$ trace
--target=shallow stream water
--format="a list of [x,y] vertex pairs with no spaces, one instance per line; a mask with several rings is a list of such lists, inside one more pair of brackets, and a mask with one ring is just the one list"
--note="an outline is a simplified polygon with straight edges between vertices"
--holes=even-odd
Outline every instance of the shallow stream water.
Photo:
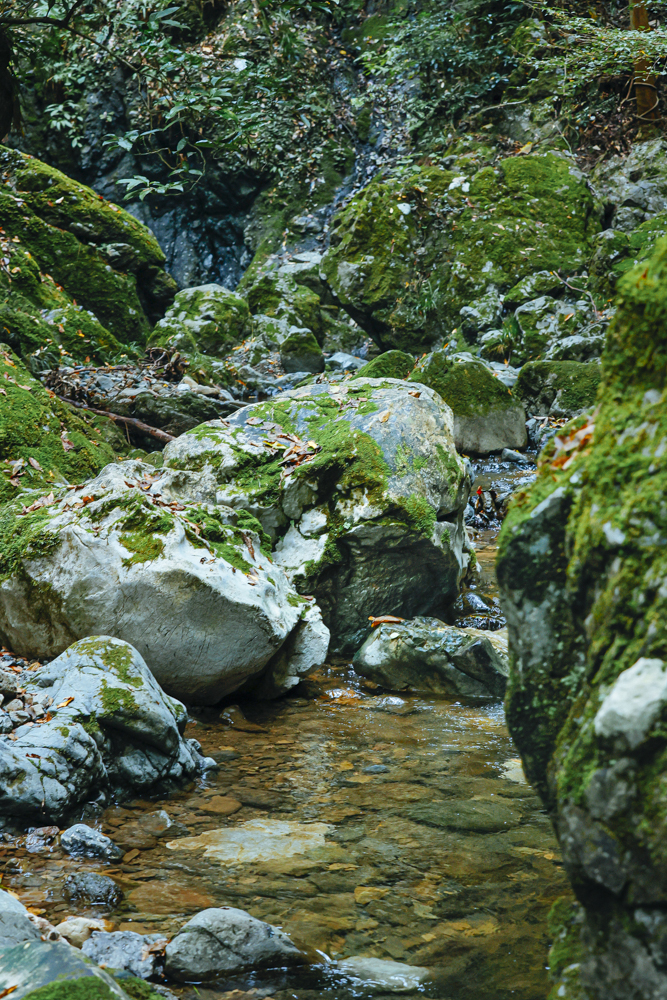
[[[0,852],[4,885],[55,925],[67,915],[103,915],[107,911],[65,898],[65,878],[77,869],[111,875],[125,894],[120,906],[109,915],[110,928],[171,935],[193,914],[209,906],[234,905],[276,925],[311,950],[316,964],[284,972],[268,972],[233,978],[216,985],[170,988],[187,1000],[322,998],[334,1000],[391,994],[343,975],[335,963],[350,956],[373,956],[431,969],[431,979],[401,994],[451,1000],[543,1000],[546,996],[546,916],[553,900],[568,890],[553,833],[536,794],[527,786],[499,704],[472,706],[443,698],[388,694],[357,677],[347,662],[332,662],[282,701],[198,713],[187,729],[221,765],[204,783],[165,798],[110,807],[97,820],[97,825],[128,852],[120,865],[71,859],[36,836],[11,839]],[[496,529],[491,526],[476,539],[483,571],[476,587],[460,604],[460,623],[502,625],[492,574]],[[498,472],[487,465],[481,472],[495,482]],[[511,472],[513,483],[527,473]]]

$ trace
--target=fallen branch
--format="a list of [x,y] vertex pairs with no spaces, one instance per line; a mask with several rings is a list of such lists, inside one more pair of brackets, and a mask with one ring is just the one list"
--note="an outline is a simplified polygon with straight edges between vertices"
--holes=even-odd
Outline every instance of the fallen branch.
[[164,431],[150,426],[134,418],[127,417],[91,407],[83,403],[71,400],[61,396],[56,397],[74,407],[86,410],[100,416],[104,416],[115,422],[132,427],[157,439],[165,443],[175,440],[175,436]]

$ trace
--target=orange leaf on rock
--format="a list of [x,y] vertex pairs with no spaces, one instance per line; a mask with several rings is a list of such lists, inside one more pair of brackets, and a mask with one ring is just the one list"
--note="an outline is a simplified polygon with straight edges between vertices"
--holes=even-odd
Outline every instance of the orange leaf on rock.
[[369,620],[372,628],[374,628],[382,624],[398,624],[404,622],[404,618],[388,615],[383,616],[369,616]]
[[56,707],[58,708],[62,708],[67,707],[70,703],[74,701],[74,696],[70,696],[62,702],[57,705]]

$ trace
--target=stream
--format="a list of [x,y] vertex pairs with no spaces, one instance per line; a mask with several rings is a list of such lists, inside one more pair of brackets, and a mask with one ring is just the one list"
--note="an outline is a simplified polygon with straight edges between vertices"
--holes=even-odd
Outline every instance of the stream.
[[[119,804],[85,817],[127,851],[121,864],[70,858],[39,833],[6,834],[0,857],[4,884],[35,912],[57,925],[66,915],[107,916],[110,908],[67,899],[65,878],[77,870],[111,875],[125,896],[109,917],[109,928],[172,936],[196,912],[212,906],[235,906],[280,927],[312,953],[313,965],[226,978],[218,985],[170,987],[182,1000],[350,998],[388,996],[391,991],[355,978],[337,963],[351,956],[369,956],[429,968],[431,977],[420,984],[407,982],[402,996],[463,1000],[544,1000],[548,991],[546,917],[554,898],[569,892],[552,829],[537,796],[526,782],[508,732],[501,703],[474,705],[439,697],[388,693],[356,675],[348,662],[335,660],[300,685],[294,695],[271,703],[248,703],[197,712],[187,730],[220,765],[202,783],[166,797]],[[493,574],[497,526],[477,531],[476,544],[482,572],[475,586],[457,602],[457,624],[496,628],[503,624]],[[531,480],[533,472],[488,462],[476,465],[476,486],[515,489]]]

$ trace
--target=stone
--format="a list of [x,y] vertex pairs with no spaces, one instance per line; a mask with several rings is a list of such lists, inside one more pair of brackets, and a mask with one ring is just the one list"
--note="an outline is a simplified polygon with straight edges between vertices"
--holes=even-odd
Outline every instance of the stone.
[[222,357],[243,340],[250,333],[251,323],[248,303],[243,297],[218,284],[207,284],[199,286],[186,288],[177,293],[173,303],[163,317],[156,324],[149,340],[149,345],[163,346],[187,352],[193,350],[206,354]]
[[109,860],[122,858],[123,851],[114,844],[112,840],[98,831],[84,824],[77,824],[62,832],[60,839],[60,845],[66,853],[74,855],[105,858]]
[[40,932],[32,921],[26,907],[14,896],[4,890],[0,890],[0,954],[6,949],[12,948],[21,942],[41,939]]
[[[77,996],[89,1000],[129,1000],[128,994],[103,970],[83,956],[79,950],[64,942],[52,943],[38,940],[25,942],[0,952],[0,991],[7,990],[19,1000],[30,996],[41,987],[52,985],[50,995],[56,1000],[66,1000],[77,991]],[[73,987],[81,980],[86,980],[84,989]]]
[[123,892],[112,878],[90,872],[82,872],[70,875],[65,879],[64,888],[64,895],[71,900],[83,900],[89,904],[97,907],[101,907],[110,911],[116,908],[123,898]]
[[[3,225],[11,250],[12,267],[18,269],[2,276],[2,328],[9,331],[11,347],[24,358],[36,355],[36,371],[61,362],[60,344],[64,355],[82,362],[86,356],[94,356],[102,363],[111,361],[126,344],[144,341],[155,318],[171,303],[177,286],[164,270],[165,257],[153,233],[125,210],[43,162],[4,146],[0,152],[0,165],[5,182],[1,198]],[[114,253],[112,247],[124,246],[124,253]],[[50,277],[41,281],[40,273]]]
[[[12,738],[0,736],[0,801],[16,815],[58,818],[75,806],[109,792],[173,787],[174,782],[200,773],[203,763],[200,754],[182,739],[179,729],[187,720],[184,706],[163,694],[139,653],[131,645],[111,637],[100,636],[78,641],[50,663],[25,675],[25,689],[35,704],[48,705],[51,718],[43,724],[21,727]],[[92,831],[88,834],[76,829],[78,834],[63,838],[76,850],[84,843],[107,851],[111,842]]]
[[[666,513],[661,504],[665,486],[664,455],[666,441],[664,328],[667,321],[667,242],[662,238],[651,255],[618,280],[617,311],[608,332],[594,414],[583,414],[544,446],[536,480],[510,508],[501,533],[496,567],[510,639],[511,665],[506,704],[508,728],[521,755],[527,777],[539,793],[556,831],[566,871],[579,901],[555,912],[550,933],[555,943],[549,963],[557,977],[559,995],[568,1000],[586,995],[593,1000],[627,997],[648,1000],[667,991],[664,961],[664,910],[667,899],[666,813],[664,796],[666,675],[664,661],[667,596],[662,585],[665,574]],[[657,144],[655,167],[647,163],[645,177],[664,171],[664,150]]]
[[[451,411],[432,388],[394,379],[370,379],[357,377],[343,384],[315,383],[282,394],[275,399],[245,407],[223,422],[211,422],[167,445],[164,454],[167,468],[211,472],[218,480],[217,502],[255,517],[274,540],[273,558],[301,594],[315,597],[335,650],[355,651],[367,635],[369,615],[390,613],[405,617],[438,611],[455,598],[471,557],[462,519],[469,491],[469,476],[454,446]],[[314,511],[326,522],[315,528],[311,519]],[[325,642],[311,631],[311,638],[323,651]],[[303,597],[304,610],[313,603]]]
[[[86,504],[64,489],[50,507],[22,515],[22,503],[0,508],[0,539],[12,539],[0,558],[0,636],[10,647],[42,660],[56,656],[75,640],[85,635],[110,634],[135,646],[167,693],[189,701],[211,704],[253,677],[259,678],[312,603],[298,597],[283,571],[273,562],[259,523],[249,512],[235,513],[224,506],[184,502],[169,505],[162,498],[155,468],[131,462],[109,466],[85,487]],[[38,607],[30,596],[36,586],[43,595]],[[174,607],[178,607],[178,629],[174,628]],[[199,435],[185,438],[196,447]]]
[[230,865],[252,863],[258,861],[280,860],[304,854],[325,846],[325,835],[333,829],[327,823],[304,823],[282,820],[256,819],[231,827],[209,830],[200,835],[167,842],[167,849],[178,851],[204,850],[204,857]]
[[415,362],[413,355],[397,350],[391,350],[380,354],[362,367],[353,378],[386,378],[407,379],[414,368]]
[[514,394],[523,404],[528,414],[533,415],[573,418],[594,406],[601,376],[601,366],[594,362],[584,364],[572,361],[537,361],[526,364],[521,368],[515,389]]
[[419,803],[407,807],[406,813],[412,820],[436,827],[481,833],[491,833],[504,831],[519,825],[521,821],[521,813],[500,799],[483,801],[449,800],[441,802]]
[[506,448],[522,448],[526,445],[525,412],[522,406],[481,361],[454,361],[443,351],[435,351],[421,359],[408,379],[434,389],[451,408],[454,416],[454,438],[458,452],[486,454]]
[[365,363],[361,358],[339,351],[338,351],[326,358],[326,369],[336,372],[352,372],[357,371],[364,367]]
[[509,449],[503,449],[500,457],[502,461],[520,465],[532,463],[530,457]]
[[106,931],[106,921],[91,918],[81,917],[69,917],[56,926],[56,930],[68,943],[77,948],[81,948],[84,942],[88,940],[94,931]]
[[591,175],[591,182],[596,193],[605,205],[608,215],[612,215],[613,229],[629,232],[648,219],[667,210],[667,143],[660,137],[635,143],[627,156],[618,155],[607,158],[596,166]]
[[393,625],[378,625],[354,657],[353,666],[358,673],[391,690],[407,690],[476,698],[503,698],[509,667],[508,659],[498,652],[487,637],[478,634],[470,635],[468,631],[447,625],[435,618],[418,617],[412,620]]
[[242,807],[242,803],[236,799],[230,796],[222,796],[218,795],[204,801],[200,807],[203,811],[223,816],[230,815],[238,811]]
[[640,657],[635,663],[620,674],[604,698],[594,718],[594,729],[597,736],[609,738],[621,738],[630,750],[634,750],[645,741],[651,729],[667,704],[667,675],[664,659]]
[[82,944],[82,953],[97,964],[109,969],[125,971],[141,979],[148,979],[156,973],[159,956],[157,950],[151,951],[151,947],[161,940],[165,942],[158,934],[143,935],[130,931],[117,931],[111,932],[95,930]]
[[323,372],[325,368],[325,360],[321,349],[312,331],[305,329],[293,328],[289,335],[281,344],[280,359],[285,372],[290,373],[298,372],[317,373]]
[[166,946],[166,974],[180,982],[198,982],[217,979],[223,974],[265,967],[279,967],[302,963],[306,958],[281,930],[255,918],[241,910],[229,907],[207,909],[193,917]]
[[478,334],[497,326],[502,319],[503,311],[503,300],[494,286],[490,286],[483,295],[468,305],[461,308],[460,312],[462,332],[469,342],[474,343]]
[[390,993],[412,993],[420,990],[431,977],[430,969],[424,967],[414,966],[395,961],[364,956],[351,956],[335,963],[337,971],[350,978],[357,984]]

